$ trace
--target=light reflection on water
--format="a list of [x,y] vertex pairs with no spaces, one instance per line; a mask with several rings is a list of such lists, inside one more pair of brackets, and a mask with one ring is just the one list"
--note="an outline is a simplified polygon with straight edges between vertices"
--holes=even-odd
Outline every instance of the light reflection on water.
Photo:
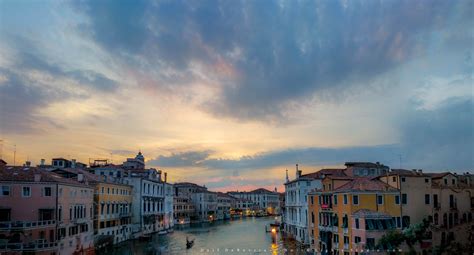
[[[118,247],[104,251],[99,252],[98,254],[118,254],[122,255],[135,254],[284,254],[283,249],[288,248],[287,244],[283,244],[280,233],[273,233],[265,232],[265,227],[274,222],[274,218],[252,218],[247,218],[196,225],[189,227],[175,227],[175,231],[166,235],[154,235],[151,241],[141,242],[136,240],[123,243]],[[190,249],[186,249],[186,237],[196,240],[194,246]]]

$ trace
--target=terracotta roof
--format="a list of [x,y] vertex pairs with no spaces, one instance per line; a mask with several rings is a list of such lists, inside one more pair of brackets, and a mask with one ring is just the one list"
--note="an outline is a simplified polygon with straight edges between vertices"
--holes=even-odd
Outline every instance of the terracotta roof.
[[34,167],[18,167],[8,166],[6,167],[0,167],[0,181],[12,181],[31,182],[35,182],[35,176],[40,176],[40,182],[48,182],[69,184],[73,185],[88,186],[73,179],[64,178],[59,175],[45,170],[40,168]]
[[346,161],[345,166],[350,167],[354,166],[357,167],[388,167],[384,165],[377,162],[378,163],[366,162],[347,162]]
[[336,189],[334,189],[334,192],[355,191],[397,191],[397,189],[392,187],[389,185],[377,179],[370,178],[364,177],[358,177],[360,178],[355,178],[351,181],[343,185]]
[[[425,177],[429,175],[430,174],[419,172],[419,171],[403,169],[391,169],[391,171],[387,174],[390,176],[395,175],[411,177]],[[380,175],[383,176],[385,175]]]
[[346,176],[345,171],[347,169],[321,169],[319,171],[307,174],[302,175],[301,177],[306,177],[316,179],[323,178],[323,176],[331,175],[332,176]]
[[448,172],[444,172],[440,173],[428,173],[427,176],[428,174],[431,178],[436,179],[443,178],[445,176],[450,174],[453,175],[452,173]]

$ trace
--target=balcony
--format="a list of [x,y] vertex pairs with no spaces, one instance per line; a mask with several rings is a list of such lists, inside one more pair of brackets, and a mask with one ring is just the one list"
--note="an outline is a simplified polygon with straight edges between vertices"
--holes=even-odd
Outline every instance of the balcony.
[[330,226],[326,226],[318,225],[318,229],[321,231],[332,232],[332,227]]
[[91,219],[85,218],[75,218],[77,219],[73,219],[72,218],[71,223],[76,224],[81,224],[86,223]]
[[25,243],[14,243],[0,244],[0,251],[30,251],[36,251],[34,252],[40,251],[53,250],[57,248],[58,244],[59,243],[55,242],[52,243],[40,241],[35,241],[37,242]]
[[131,212],[122,212],[119,214],[120,218],[131,217]]
[[0,222],[0,230],[5,230],[24,229],[30,229],[41,228],[52,227],[56,224],[56,220],[47,220],[43,221],[16,221],[4,222]]
[[324,210],[331,210],[332,208],[332,204],[321,204],[321,208]]

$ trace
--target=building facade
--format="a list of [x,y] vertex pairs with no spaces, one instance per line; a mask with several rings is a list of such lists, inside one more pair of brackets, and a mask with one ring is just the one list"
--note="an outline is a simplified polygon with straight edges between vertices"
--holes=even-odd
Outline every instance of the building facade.
[[93,189],[79,180],[65,179],[53,173],[35,167],[12,167],[6,166],[0,168],[0,184],[2,192],[0,196],[0,231],[3,238],[0,242],[0,252],[19,253],[35,252],[37,254],[85,254],[94,252],[93,233]]
[[374,180],[369,177],[354,177],[350,179],[345,179],[328,176],[323,179],[323,188],[309,193],[310,198],[308,202],[309,210],[308,214],[310,219],[309,223],[310,231],[311,247],[319,251],[331,251],[335,254],[348,254],[353,251],[358,252],[369,249],[374,249],[378,241],[387,231],[401,228],[401,216],[399,194],[398,190],[377,179]]

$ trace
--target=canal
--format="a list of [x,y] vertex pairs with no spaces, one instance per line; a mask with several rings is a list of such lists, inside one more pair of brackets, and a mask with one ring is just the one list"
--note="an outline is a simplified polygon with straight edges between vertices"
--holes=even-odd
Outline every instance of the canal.
[[[283,242],[280,233],[275,233],[265,232],[265,227],[276,220],[271,217],[263,217],[259,218],[249,217],[245,218],[196,225],[185,227],[181,227],[175,228],[174,232],[164,235],[154,235],[150,241],[141,241],[135,240],[126,242],[108,250],[98,252],[98,254],[110,255],[115,254],[125,255],[136,254],[283,254],[292,247],[287,242]],[[194,246],[190,249],[186,249],[186,237],[196,240]]]

